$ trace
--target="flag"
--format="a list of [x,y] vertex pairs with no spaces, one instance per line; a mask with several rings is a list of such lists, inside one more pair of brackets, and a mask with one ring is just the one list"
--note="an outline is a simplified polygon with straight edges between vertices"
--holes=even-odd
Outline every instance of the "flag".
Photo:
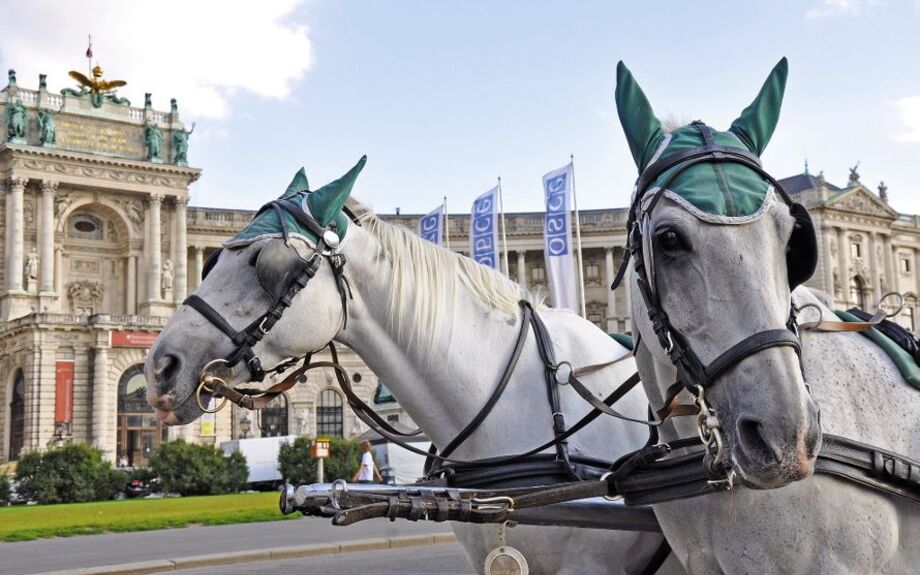
[[92,47],[92,39],[90,35],[88,42],[88,48],[87,48],[85,57],[90,60],[93,56]]
[[418,235],[427,240],[437,245],[442,246],[444,210],[443,204],[426,215],[420,218],[418,226]]
[[578,313],[579,308],[576,287],[576,271],[574,263],[572,244],[571,214],[569,206],[573,180],[573,163],[546,174],[543,178],[546,206],[544,230],[545,246],[545,259],[552,303],[556,308],[566,308]]
[[498,244],[498,224],[497,226],[499,188],[495,187],[481,195],[474,201],[471,214],[470,233],[470,255],[477,262],[493,269],[499,269]]

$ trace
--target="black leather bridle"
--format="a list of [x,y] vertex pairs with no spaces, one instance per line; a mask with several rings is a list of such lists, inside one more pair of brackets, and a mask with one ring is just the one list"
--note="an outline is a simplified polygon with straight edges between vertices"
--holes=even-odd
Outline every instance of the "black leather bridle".
[[[351,296],[349,284],[344,275],[345,258],[338,250],[340,239],[335,220],[326,227],[322,226],[293,199],[282,198],[263,205],[255,217],[270,209],[277,214],[283,239],[272,241],[261,250],[256,261],[256,272],[261,286],[272,299],[272,305],[267,311],[241,330],[237,330],[217,311],[199,296],[192,294],[183,303],[194,309],[229,338],[235,346],[234,350],[222,359],[226,367],[230,369],[242,361],[249,371],[249,380],[253,382],[262,381],[268,373],[282,372],[301,359],[296,358],[284,362],[266,371],[253,348],[278,322],[295,297],[315,275],[324,259],[330,263],[341,298],[343,313],[343,328],[347,317],[347,301]],[[284,217],[286,212],[317,238],[313,253],[305,260],[289,242],[289,236]],[[203,280],[216,263],[222,250],[218,250],[211,255],[202,272]]]
[[[696,397],[701,410],[700,433],[713,455],[708,467],[712,476],[724,478],[728,471],[721,463],[721,438],[715,413],[703,400],[703,393],[728,371],[747,357],[774,347],[791,347],[801,359],[801,347],[796,319],[796,309],[792,304],[785,327],[758,332],[738,342],[706,365],[693,350],[688,339],[672,325],[659,297],[655,279],[652,247],[651,213],[675,178],[692,166],[704,163],[733,163],[742,165],[758,174],[771,184],[776,194],[788,205],[795,222],[787,249],[788,282],[791,290],[811,277],[816,267],[817,244],[812,221],[805,207],[791,199],[779,182],[763,169],[758,156],[740,149],[719,145],[714,142],[711,128],[701,122],[692,122],[704,141],[703,146],[665,156],[647,167],[638,178],[627,227],[629,231],[628,249],[612,286],[614,290],[625,275],[628,259],[632,258],[637,285],[659,343],[677,369],[677,380],[665,393],[665,410],[685,388]],[[650,187],[662,174],[674,168],[660,186],[650,192]],[[654,193],[643,210],[643,200],[647,193]]]

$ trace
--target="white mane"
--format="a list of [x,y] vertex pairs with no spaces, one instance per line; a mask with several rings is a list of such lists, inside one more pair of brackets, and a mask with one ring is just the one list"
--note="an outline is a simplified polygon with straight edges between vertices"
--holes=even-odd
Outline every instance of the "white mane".
[[458,280],[490,311],[517,314],[519,307],[518,302],[523,299],[538,305],[542,302],[526,290],[503,275],[468,258],[424,240],[407,228],[387,223],[380,219],[370,210],[351,198],[348,205],[357,216],[364,230],[369,232],[380,242],[382,254],[393,269],[392,282],[389,291],[389,306],[396,334],[405,334],[402,323],[405,318],[412,318],[412,329],[408,331],[408,341],[402,342],[408,345],[429,341],[438,333],[445,333],[440,329],[446,315],[450,319],[456,316],[455,309]]

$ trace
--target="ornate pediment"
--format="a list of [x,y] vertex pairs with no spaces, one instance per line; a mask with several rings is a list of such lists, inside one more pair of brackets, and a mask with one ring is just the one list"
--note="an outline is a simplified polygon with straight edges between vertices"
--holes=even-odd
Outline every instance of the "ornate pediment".
[[843,192],[828,202],[827,207],[838,210],[890,219],[897,219],[898,213],[876,196],[860,185]]

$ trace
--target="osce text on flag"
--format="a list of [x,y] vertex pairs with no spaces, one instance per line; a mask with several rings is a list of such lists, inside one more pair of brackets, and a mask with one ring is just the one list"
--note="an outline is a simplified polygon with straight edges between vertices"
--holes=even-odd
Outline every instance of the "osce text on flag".
[[546,205],[547,210],[546,215],[545,239],[547,254],[551,256],[560,256],[567,255],[569,248],[567,224],[568,215],[567,172],[565,172],[545,181]]
[[422,238],[440,246],[441,240],[441,230],[443,217],[442,212],[444,207],[439,207],[438,209],[422,217],[419,222],[419,234]]
[[473,205],[471,227],[471,252],[475,261],[484,265],[495,268],[498,262],[497,253],[497,234],[495,202],[497,189],[493,189],[477,198]]

